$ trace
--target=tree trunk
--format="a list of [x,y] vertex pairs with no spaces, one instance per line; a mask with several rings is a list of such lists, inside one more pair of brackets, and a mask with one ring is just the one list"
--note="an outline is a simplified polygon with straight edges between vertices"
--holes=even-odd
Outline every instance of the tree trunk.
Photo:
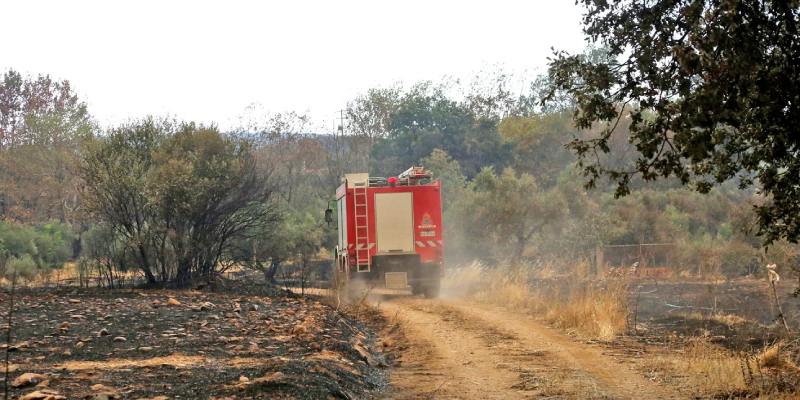
[[138,247],[140,258],[140,267],[145,275],[148,283],[153,284],[157,283],[157,279],[153,274],[151,270],[144,246],[140,245]]
[[521,267],[521,261],[526,245],[526,241],[524,237],[518,235],[517,242],[514,247],[512,262],[512,265],[516,271]]
[[191,276],[192,259],[185,259],[179,264],[175,279],[176,283],[181,286],[187,285],[191,281]]
[[276,283],[275,278],[278,268],[282,261],[274,260],[270,263],[270,267],[264,272],[265,279],[265,283],[269,283],[274,284]]

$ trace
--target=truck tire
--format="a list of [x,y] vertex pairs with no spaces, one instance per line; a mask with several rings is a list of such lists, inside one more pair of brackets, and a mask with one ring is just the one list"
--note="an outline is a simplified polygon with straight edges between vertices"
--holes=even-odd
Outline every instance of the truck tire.
[[431,299],[440,297],[439,296],[440,290],[440,282],[437,281],[435,285],[433,286],[425,286],[423,287],[423,291],[425,298]]
[[421,284],[417,283],[411,285],[411,290],[413,295],[418,295],[423,293],[423,288]]

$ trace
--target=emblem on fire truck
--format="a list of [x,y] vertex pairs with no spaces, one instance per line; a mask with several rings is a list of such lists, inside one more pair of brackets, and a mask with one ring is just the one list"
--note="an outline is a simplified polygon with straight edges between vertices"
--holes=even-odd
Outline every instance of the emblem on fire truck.
[[422,225],[419,225],[418,228],[423,229],[429,229],[436,228],[436,225],[432,225],[432,221],[430,216],[427,212],[423,214],[423,218]]

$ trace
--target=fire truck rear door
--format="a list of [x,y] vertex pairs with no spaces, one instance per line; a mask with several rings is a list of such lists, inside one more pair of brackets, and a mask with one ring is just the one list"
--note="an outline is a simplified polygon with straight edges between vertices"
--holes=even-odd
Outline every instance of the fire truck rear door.
[[377,253],[389,253],[414,252],[413,205],[412,193],[379,193],[375,195],[376,234],[377,244]]

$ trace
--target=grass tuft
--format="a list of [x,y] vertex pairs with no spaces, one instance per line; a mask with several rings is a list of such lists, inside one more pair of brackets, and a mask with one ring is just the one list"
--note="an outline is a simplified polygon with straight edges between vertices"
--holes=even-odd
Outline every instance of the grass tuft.
[[451,271],[443,282],[443,289],[446,293],[465,296],[481,303],[503,306],[509,309],[532,313],[540,316],[557,327],[574,332],[585,338],[609,341],[625,331],[627,319],[627,280],[623,279],[616,280],[598,281],[586,279],[588,263],[581,263],[569,269],[573,273],[566,276],[557,274],[558,269],[549,266],[525,264],[517,268],[505,263],[492,267],[477,261]]

